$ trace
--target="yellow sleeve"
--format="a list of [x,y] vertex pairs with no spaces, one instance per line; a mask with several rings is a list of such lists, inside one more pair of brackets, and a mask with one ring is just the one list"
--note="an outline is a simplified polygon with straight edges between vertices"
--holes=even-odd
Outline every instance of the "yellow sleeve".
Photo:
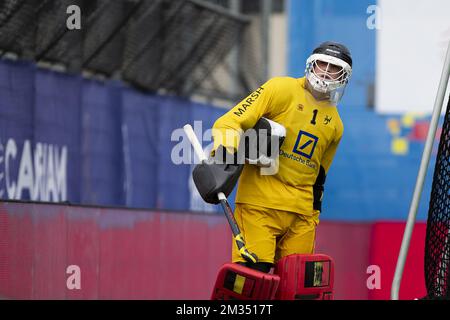
[[327,174],[332,162],[340,142],[342,137],[343,131],[343,129],[339,130],[341,131],[337,139],[332,142],[324,153],[321,161],[321,165],[324,169],[326,174]]
[[253,127],[260,118],[269,113],[274,104],[275,97],[277,96],[277,86],[278,86],[276,78],[272,78],[245,98],[231,109],[225,114],[216,120],[213,126],[212,134],[214,141],[214,146],[213,150],[217,149],[219,145],[224,145],[230,152],[232,149],[237,150],[241,134],[246,130]]

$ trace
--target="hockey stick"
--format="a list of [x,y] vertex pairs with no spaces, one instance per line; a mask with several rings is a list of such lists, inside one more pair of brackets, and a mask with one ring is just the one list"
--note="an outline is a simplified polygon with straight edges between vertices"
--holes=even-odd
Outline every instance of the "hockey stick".
[[[224,193],[218,193],[218,198],[221,204],[222,208],[230,226],[235,240],[238,248],[241,255],[247,262],[256,263],[258,260],[257,256],[253,253],[251,253],[247,250],[244,239],[238,226],[236,221],[232,210]],[[194,149],[195,153],[201,162],[206,161],[207,159],[199,142],[195,134],[191,125],[186,124],[183,128],[190,142]]]

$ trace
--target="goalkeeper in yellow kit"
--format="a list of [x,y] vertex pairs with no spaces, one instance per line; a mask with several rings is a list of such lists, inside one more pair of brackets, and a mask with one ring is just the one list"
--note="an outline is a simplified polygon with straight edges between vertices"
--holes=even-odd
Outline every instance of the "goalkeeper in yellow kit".
[[[352,61],[350,53],[341,43],[325,42],[315,49],[307,61],[306,74],[304,78],[277,77],[269,80],[217,120],[213,127],[214,151],[223,146],[227,152],[233,153],[237,151],[241,137],[240,133],[254,127],[261,118],[266,118],[284,127],[287,133],[279,150],[277,173],[270,175],[263,175],[257,165],[245,164],[240,175],[236,197],[235,218],[245,240],[248,250],[256,254],[259,262],[255,264],[246,263],[248,267],[268,273],[271,267],[282,257],[292,254],[314,253],[315,232],[321,208],[325,179],[343,134],[343,125],[336,106],[342,96],[352,72]],[[236,263],[246,264],[233,241],[232,261]]]

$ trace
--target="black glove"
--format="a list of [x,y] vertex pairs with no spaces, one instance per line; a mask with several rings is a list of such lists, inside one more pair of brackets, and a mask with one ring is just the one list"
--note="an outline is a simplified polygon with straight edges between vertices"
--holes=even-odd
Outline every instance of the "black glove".
[[220,203],[217,194],[222,191],[227,198],[233,190],[243,169],[244,164],[237,164],[237,153],[232,154],[228,152],[226,148],[220,145],[214,153],[213,157],[202,163],[195,166],[193,173],[193,179],[198,191],[205,202],[213,204],[217,204]]

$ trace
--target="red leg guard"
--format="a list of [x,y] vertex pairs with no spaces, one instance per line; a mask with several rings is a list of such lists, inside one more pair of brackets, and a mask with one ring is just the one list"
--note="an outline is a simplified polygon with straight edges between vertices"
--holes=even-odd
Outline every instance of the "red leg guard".
[[333,294],[334,268],[334,262],[332,258],[323,254],[294,254],[285,257],[279,260],[275,267],[275,273],[280,276],[280,284],[276,295],[276,299],[283,300],[333,300]]
[[231,300],[235,299],[240,300],[273,300],[275,296],[280,280],[279,276],[265,273],[232,263],[224,264],[219,271],[215,286],[211,298],[213,300]]

